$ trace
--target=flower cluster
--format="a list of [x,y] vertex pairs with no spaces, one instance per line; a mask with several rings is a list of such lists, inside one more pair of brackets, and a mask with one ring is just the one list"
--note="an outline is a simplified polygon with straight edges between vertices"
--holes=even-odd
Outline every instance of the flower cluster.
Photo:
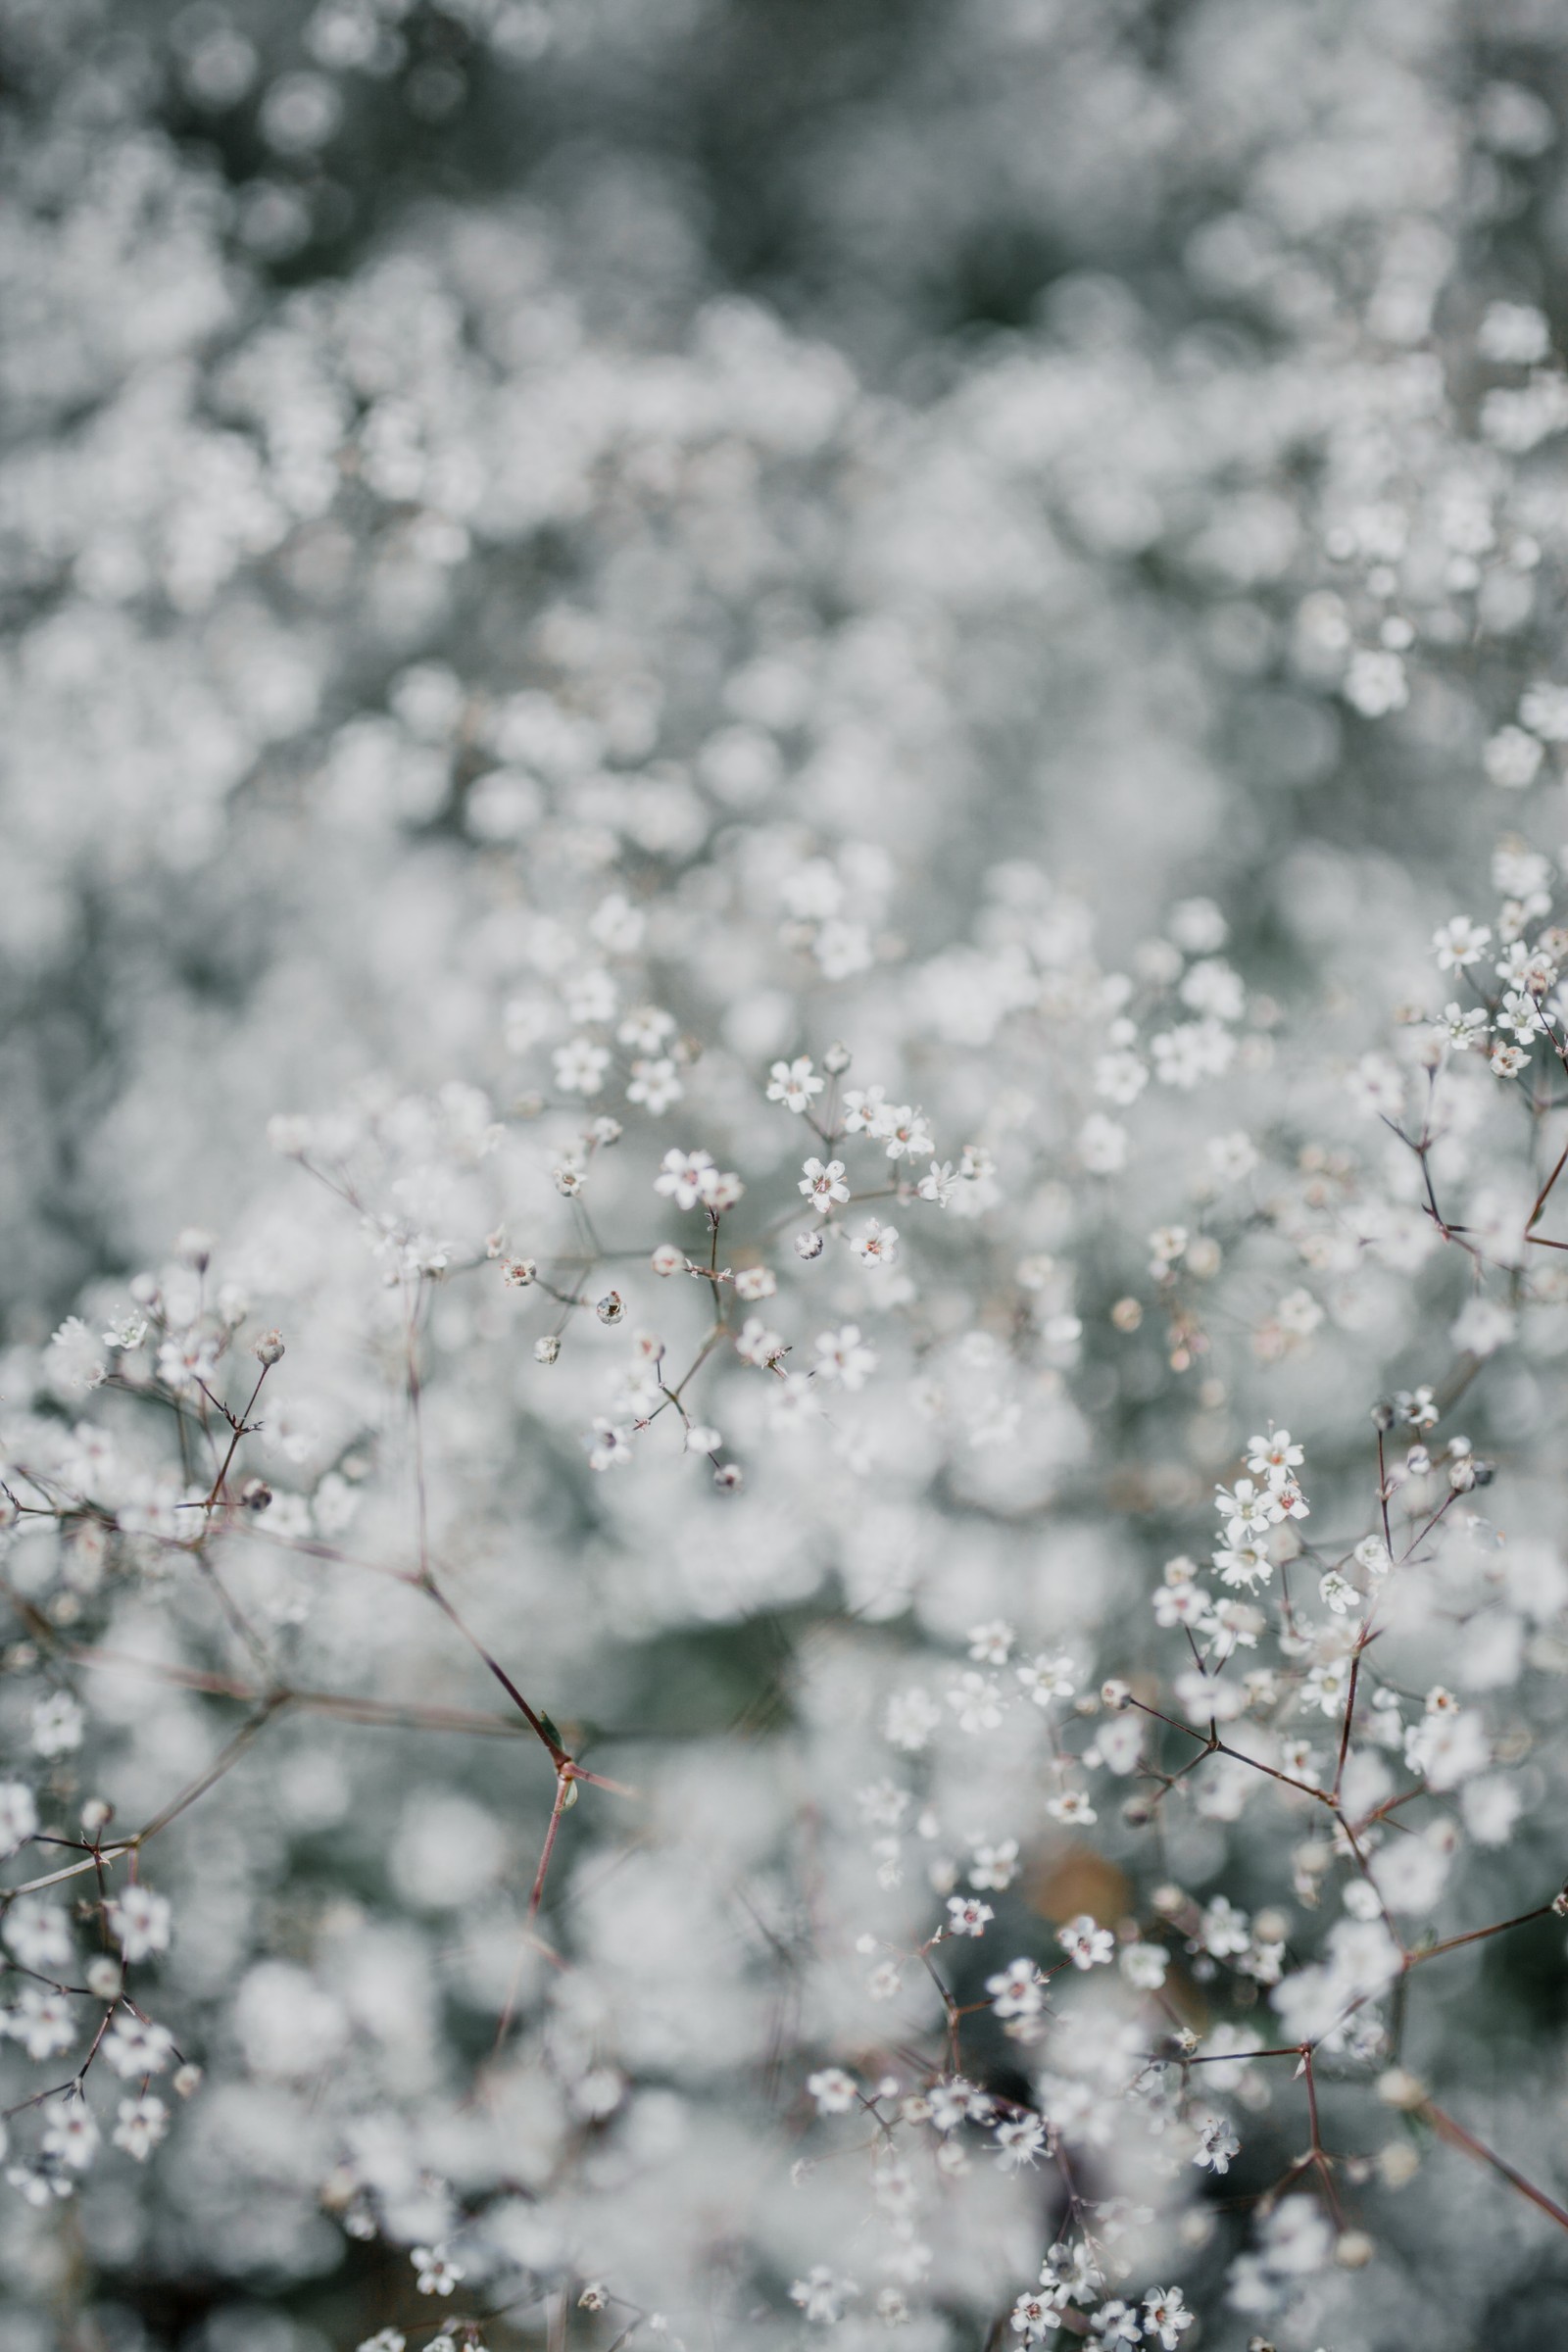
[[212,2346],[633,2346],[1262,2341],[1288,2352],[1493,2341],[1551,2291],[1568,2218],[1548,2021],[1565,1939],[1561,1394],[1568,1164],[1567,684],[1568,380],[1546,303],[1561,226],[1556,28],[1539,6],[1491,24],[1375,3],[1326,24],[1317,2],[823,12],[516,0],[237,0],[196,9],[0,0],[9,226],[0,233],[7,1149],[0,1166],[0,2183],[18,2340],[150,2341],[176,2308]]

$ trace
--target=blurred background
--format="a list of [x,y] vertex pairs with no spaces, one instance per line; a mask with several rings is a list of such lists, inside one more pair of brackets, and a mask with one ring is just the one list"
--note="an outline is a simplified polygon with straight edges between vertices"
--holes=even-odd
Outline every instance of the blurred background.
[[[105,1309],[190,1226],[271,1249],[300,1292],[325,1280],[330,1244],[267,1147],[268,1120],[475,1087],[503,1111],[535,1085],[563,964],[546,932],[628,894],[651,964],[704,1073],[655,1141],[788,1157],[756,1093],[765,1063],[839,1035],[945,1115],[939,1151],[1030,1133],[1029,1174],[996,1250],[1081,1256],[1076,1311],[1100,1335],[1198,1128],[1161,1130],[1110,1207],[1081,1211],[1080,1082],[1103,1014],[1063,987],[1049,1050],[1011,1018],[1097,938],[1106,968],[1225,953],[1249,979],[1249,1040],[1209,1129],[1279,1119],[1338,1145],[1344,1073],[1429,974],[1433,925],[1482,901],[1499,832],[1560,851],[1563,720],[1511,743],[1520,696],[1560,669],[1568,385],[1549,356],[1563,319],[1568,12],[1545,0],[0,0],[0,1293],[8,1399],[31,1396],[48,1335],[83,1296]],[[17,2352],[318,2352],[406,2321],[385,2253],[325,2219],[290,2102],[351,2031],[376,2047],[378,2115],[439,2108],[505,2008],[520,1852],[535,1850],[549,1795],[462,1749],[388,1736],[379,1764],[350,1764],[325,1730],[217,1801],[229,1825],[178,1863],[221,1921],[174,1947],[187,2004],[230,2054],[208,2138],[53,2235],[25,2210],[3,2222]],[[1035,1568],[1045,1481],[1091,1440],[1059,1428],[1017,1463],[962,1458],[945,1487],[892,1435],[890,1483],[813,1496],[762,1478],[744,1568],[684,1501],[584,1500],[585,1391],[559,1406],[522,1388],[514,1331],[454,1321],[435,1504],[500,1646],[524,1647],[563,1717],[675,1748],[664,1830],[723,1842],[697,1796],[704,1740],[781,1728],[801,1744],[786,1815],[838,1774],[811,1730],[881,1672],[839,1642],[928,1598],[908,1640],[948,1638]],[[714,1960],[714,1983],[615,2061],[651,2101],[588,2198],[659,2294],[746,2262],[711,2216],[790,2042]],[[1568,2268],[1461,2168],[1393,2227],[1403,2247],[1357,2306],[1310,2311],[1299,2341],[1347,2352],[1564,2340]],[[1092,1636],[1190,1523],[1252,1404],[1182,1399],[1097,1362],[1080,1406],[1104,1476],[1068,1492],[1054,1623]],[[417,2230],[426,2172],[511,2183],[510,2261],[545,2274],[552,2168],[617,2108],[596,2024],[555,2016],[503,2159],[461,2153],[449,2109],[372,2177]],[[1559,2136],[1529,2089],[1562,2025],[1559,1938],[1495,1960],[1443,2031],[1517,2135]],[[1308,1424],[1421,1369],[1419,1314],[1351,1298],[1349,1275],[1294,1402]],[[370,1354],[326,1334],[298,1417],[302,1495],[374,1424]],[[132,1793],[210,1751],[209,1708],[114,1715],[111,1744]],[[318,1637],[387,1686],[431,1674],[425,1633],[365,1607]],[[734,1852],[788,1907],[776,1774],[762,1737]],[[677,2091],[716,2119],[694,2133],[690,2208],[625,2184],[663,2168]],[[1500,1391],[1495,1422],[1519,1444],[1555,1426],[1549,1363]],[[1220,2251],[1197,2241],[1204,2345],[1241,2346],[1263,2322],[1227,2312]],[[605,1948],[681,1940],[655,1866]],[[339,2005],[314,2058],[286,2046],[313,1980]],[[991,1244],[961,1242],[943,1296],[989,1296]],[[963,2285],[922,2345],[991,2341]],[[1496,2264],[1442,2244],[1484,2209]],[[1268,1042],[1286,1004],[1301,1042],[1284,1074]],[[502,1959],[455,1936],[487,1903]],[[773,2284],[812,2249],[770,2246]]]

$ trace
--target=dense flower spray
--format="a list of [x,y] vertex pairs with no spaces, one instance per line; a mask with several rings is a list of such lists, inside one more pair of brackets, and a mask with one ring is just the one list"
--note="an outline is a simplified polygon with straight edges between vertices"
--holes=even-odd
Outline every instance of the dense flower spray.
[[[1442,9],[1123,11],[957,10],[791,156],[792,299],[723,294],[702,201],[655,154],[705,70],[764,85],[726,9],[618,19],[513,0],[174,11],[117,40],[91,6],[3,4],[17,232],[0,239],[9,886],[0,905],[16,1117],[0,1189],[11,1318],[0,1365],[2,2244],[19,2319],[157,2343],[164,2282],[201,2295],[199,2352],[786,2342],[1467,2348],[1557,2274],[1568,2195],[1543,2084],[1565,1950],[1561,1416],[1568,1072],[1560,607],[1568,562],[1568,379],[1541,289],[1559,230],[1552,29],[1516,9],[1494,53]],[[524,193],[385,209],[376,140],[637,104],[660,122],[638,168],[585,170],[574,130]],[[1001,211],[1019,249],[1060,255],[1005,328],[933,320],[931,288],[974,283]]]

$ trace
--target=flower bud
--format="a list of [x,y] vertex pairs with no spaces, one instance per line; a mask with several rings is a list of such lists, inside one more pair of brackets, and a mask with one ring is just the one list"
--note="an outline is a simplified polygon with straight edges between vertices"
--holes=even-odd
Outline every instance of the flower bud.
[[533,1352],[535,1361],[543,1365],[552,1365],[558,1360],[561,1349],[560,1338],[554,1334],[545,1334],[535,1341]]
[[285,1354],[285,1346],[280,1332],[274,1328],[270,1328],[259,1336],[253,1344],[252,1352],[265,1369],[277,1363]]

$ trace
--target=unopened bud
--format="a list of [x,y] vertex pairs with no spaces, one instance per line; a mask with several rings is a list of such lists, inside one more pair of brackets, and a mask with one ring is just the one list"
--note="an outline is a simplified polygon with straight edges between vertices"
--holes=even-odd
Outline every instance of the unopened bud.
[[505,1260],[502,1268],[503,1280],[508,1287],[524,1288],[533,1284],[537,1278],[537,1264],[532,1258],[515,1257]]
[[246,1479],[240,1490],[239,1500],[242,1507],[257,1513],[265,1511],[272,1501],[272,1492],[264,1480],[257,1475]]
[[121,1991],[122,1977],[120,1963],[106,1955],[100,1954],[89,1961],[84,1972],[84,1979],[88,1991],[97,1999],[107,2001],[116,1999]]
[[739,1491],[744,1483],[744,1474],[740,1466],[734,1463],[724,1463],[714,1471],[713,1483],[716,1490],[721,1493],[734,1493]]
[[253,1344],[252,1352],[265,1369],[278,1363],[286,1351],[281,1333],[275,1328],[270,1328],[260,1335]]
[[828,1046],[822,1056],[822,1066],[831,1076],[838,1076],[847,1071],[851,1065],[852,1057],[850,1051],[842,1042],[834,1042]]
[[818,1230],[802,1232],[796,1235],[794,1247],[797,1254],[804,1262],[810,1262],[821,1255],[824,1247],[823,1234]]
[[595,1311],[599,1320],[605,1325],[614,1325],[622,1320],[625,1312],[624,1303],[619,1294],[612,1289],[597,1302]]
[[559,1337],[553,1334],[542,1335],[535,1343],[533,1351],[535,1360],[542,1365],[552,1365],[558,1360],[561,1349],[561,1343]]
[[1339,2267],[1350,2270],[1366,2267],[1372,2260],[1376,2250],[1374,2241],[1364,2230],[1350,2230],[1341,2233],[1335,2245],[1334,2258]]

